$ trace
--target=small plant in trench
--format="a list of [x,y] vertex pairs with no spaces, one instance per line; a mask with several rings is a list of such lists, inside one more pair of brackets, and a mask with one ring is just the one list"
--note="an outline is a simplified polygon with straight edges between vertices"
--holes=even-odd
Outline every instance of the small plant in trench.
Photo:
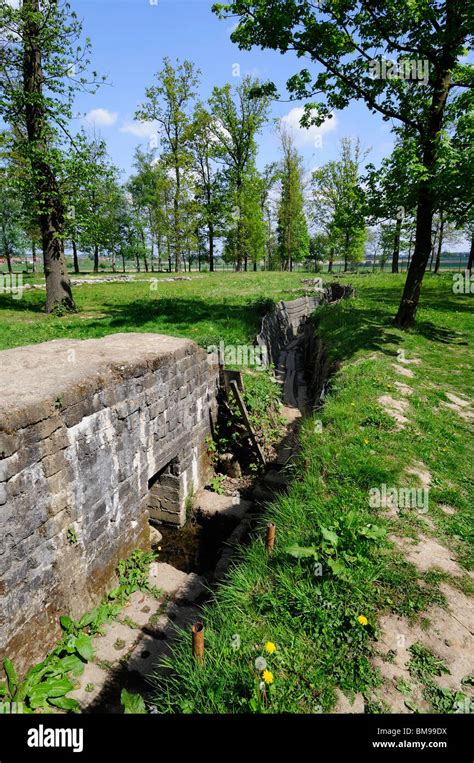
[[218,474],[213,477],[210,481],[210,485],[213,491],[219,495],[221,495],[224,493],[223,484],[225,477]]
[[29,670],[23,681],[19,681],[17,674],[11,660],[5,658],[3,665],[7,680],[6,684],[0,684],[0,695],[3,699],[13,703],[21,703],[23,712],[27,713],[53,706],[71,712],[79,712],[78,701],[65,696],[76,687],[71,678],[77,678],[82,674],[85,664],[93,658],[92,642],[90,636],[84,633],[82,622],[76,623],[67,616],[61,616],[60,623],[64,633],[62,639],[53,651],[40,663]]
[[[48,707],[56,707],[69,712],[80,712],[80,707],[76,699],[65,696],[75,688],[75,681],[82,673],[86,663],[92,660],[94,655],[91,637],[100,631],[102,626],[118,614],[129,597],[135,590],[143,590],[158,596],[158,590],[149,585],[148,572],[150,563],[156,559],[156,553],[137,550],[126,560],[121,560],[118,566],[119,586],[104,599],[99,606],[86,613],[77,622],[67,615],[60,616],[60,623],[63,633],[62,639],[43,661],[29,670],[24,679],[20,681],[11,659],[4,659],[3,666],[7,681],[0,684],[0,700],[4,702],[15,703],[23,713],[31,713],[37,710],[46,711]],[[92,691],[91,684],[87,684],[86,691]]]

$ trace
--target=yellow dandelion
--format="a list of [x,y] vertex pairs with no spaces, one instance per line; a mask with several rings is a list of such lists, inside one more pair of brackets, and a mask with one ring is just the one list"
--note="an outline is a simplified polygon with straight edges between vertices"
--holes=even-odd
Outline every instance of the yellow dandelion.
[[367,444],[365,445],[369,444],[369,440],[365,438],[364,439],[364,444]]
[[269,684],[273,683],[274,678],[272,672],[268,670],[264,670],[262,674],[263,681],[267,684]]
[[360,615],[357,619],[360,624],[364,626],[368,625],[368,620],[364,615]]
[[267,643],[266,641],[264,648],[267,653],[272,654],[276,651],[276,646],[273,642],[269,641]]

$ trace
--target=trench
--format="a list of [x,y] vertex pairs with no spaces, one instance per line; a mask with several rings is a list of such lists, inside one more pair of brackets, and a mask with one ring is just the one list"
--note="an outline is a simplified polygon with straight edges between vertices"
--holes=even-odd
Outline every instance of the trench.
[[[190,579],[202,581],[196,593],[174,604],[170,598],[164,611],[173,619],[178,627],[188,628],[199,616],[198,606],[209,598],[210,592],[223,579],[239,547],[247,543],[260,523],[265,506],[278,493],[287,489],[292,474],[287,468],[298,445],[298,428],[303,417],[322,405],[327,383],[332,371],[330,362],[312,316],[319,305],[333,303],[353,295],[353,288],[334,283],[319,291],[288,302],[278,302],[273,311],[264,316],[256,342],[266,350],[269,363],[274,367],[275,380],[281,387],[281,397],[286,423],[286,432],[278,447],[275,460],[268,463],[263,475],[246,484],[236,499],[226,496],[220,498],[221,508],[206,512],[206,502],[216,502],[215,494],[208,490],[201,490],[183,528],[151,521],[156,536],[152,546],[160,548],[159,560]],[[85,708],[84,712],[121,712],[120,694],[122,687],[139,694],[150,703],[152,692],[147,673],[128,669],[125,661],[110,674],[99,695]],[[143,655],[153,655],[158,644],[158,658],[163,655],[177,633],[147,625],[142,630]]]

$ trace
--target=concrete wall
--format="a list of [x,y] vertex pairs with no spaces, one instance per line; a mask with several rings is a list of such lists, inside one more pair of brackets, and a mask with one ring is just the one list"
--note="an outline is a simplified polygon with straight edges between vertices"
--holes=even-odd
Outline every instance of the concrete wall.
[[[149,546],[149,508],[160,519],[182,525],[186,496],[206,482],[210,473],[206,442],[216,410],[217,368],[210,366],[206,353],[191,341],[153,334],[118,334],[95,340],[61,340],[0,352],[0,611],[0,658],[11,656],[20,671],[44,657],[59,636],[58,616],[67,613],[76,618],[95,605],[115,583],[114,570],[119,559],[127,557],[134,548]],[[158,482],[149,490],[149,482],[164,470],[179,482],[178,499],[165,502],[166,494],[156,494]]]

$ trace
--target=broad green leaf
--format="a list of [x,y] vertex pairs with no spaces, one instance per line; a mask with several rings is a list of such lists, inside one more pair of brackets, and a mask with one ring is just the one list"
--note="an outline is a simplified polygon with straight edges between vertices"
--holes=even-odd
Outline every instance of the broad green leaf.
[[124,688],[121,693],[121,702],[124,709],[125,714],[147,714],[145,703],[141,695],[129,692]]
[[63,629],[66,633],[70,633],[73,631],[74,627],[74,623],[72,619],[68,616],[64,615],[60,617],[60,624]]
[[73,683],[67,678],[64,677],[60,679],[52,678],[33,688],[29,696],[30,703],[32,707],[39,707],[46,702],[47,699],[52,698],[62,697],[74,688]]
[[57,665],[58,671],[64,674],[70,672],[75,676],[79,676],[83,671],[85,666],[83,661],[75,655],[67,655],[58,661]]
[[76,648],[81,657],[88,662],[92,660],[94,655],[91,637],[83,634],[76,638]]
[[80,706],[76,699],[65,697],[61,697],[51,698],[51,696],[48,700],[49,703],[64,710],[72,712],[80,712]]
[[334,531],[330,530],[322,525],[320,525],[320,528],[323,538],[329,542],[332,546],[336,547],[339,541],[339,537]]
[[359,530],[359,534],[370,539],[380,539],[386,536],[386,529],[375,525],[368,525]]
[[81,629],[91,624],[97,617],[99,612],[99,608],[95,608],[90,612],[86,613],[80,620],[78,624]]
[[334,575],[338,576],[343,577],[346,572],[347,572],[347,568],[341,561],[333,559],[327,559],[327,563]]
[[289,546],[284,551],[294,558],[299,559],[305,558],[309,558],[314,556],[316,552],[315,546],[307,547],[303,547],[296,544]]
[[10,659],[6,658],[3,663],[3,666],[7,677],[9,693],[12,698],[16,691],[18,684],[18,678],[15,670],[13,664]]
[[0,696],[5,696],[5,695],[7,692],[7,688],[6,684],[2,683],[0,685]]

